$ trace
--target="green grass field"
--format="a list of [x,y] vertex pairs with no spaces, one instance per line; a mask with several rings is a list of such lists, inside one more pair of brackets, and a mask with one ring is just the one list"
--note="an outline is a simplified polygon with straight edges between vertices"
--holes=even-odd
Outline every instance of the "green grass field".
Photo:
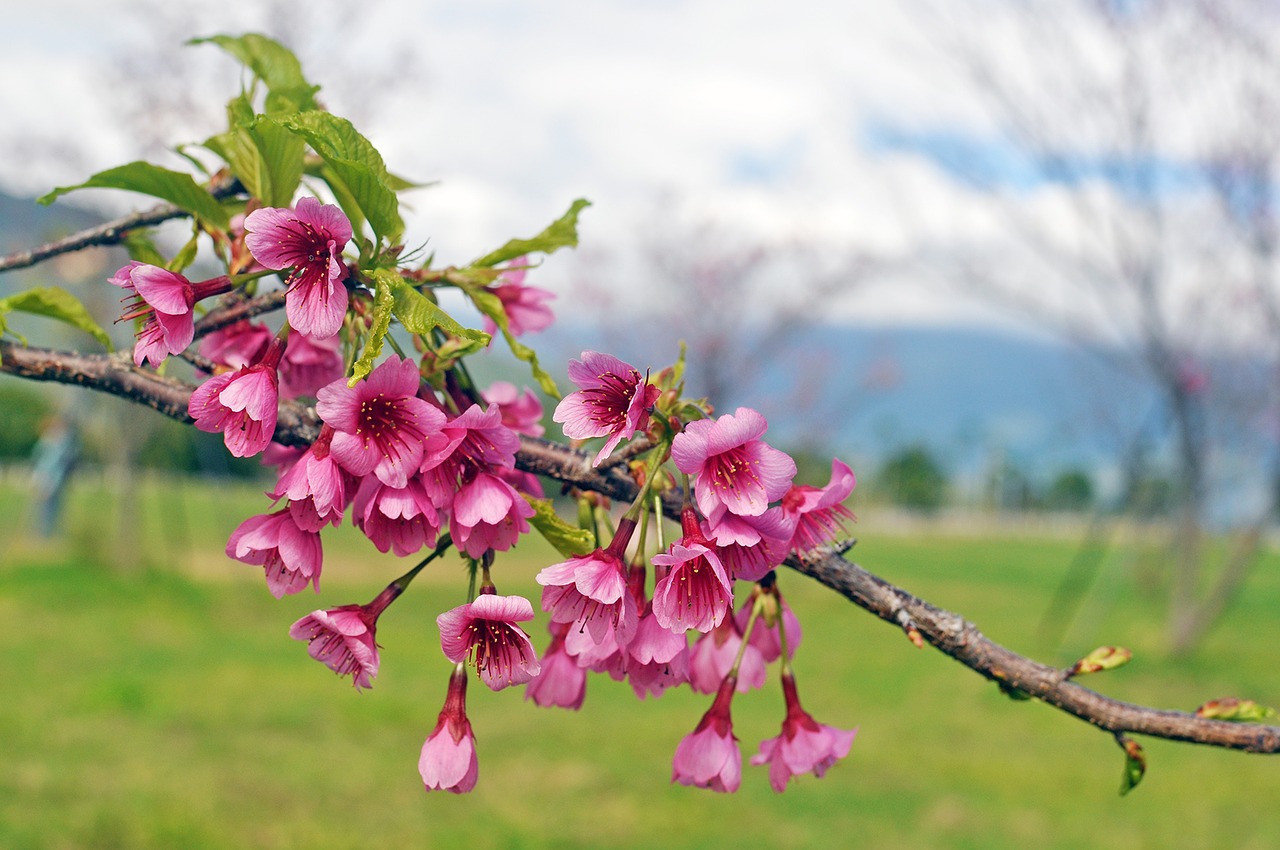
[[[418,749],[440,710],[449,664],[440,653],[433,617],[466,593],[462,571],[451,561],[432,568],[381,620],[382,670],[371,692],[356,693],[286,636],[290,623],[313,608],[366,600],[407,565],[348,535],[327,540],[323,592],[273,600],[258,571],[222,556],[226,535],[245,514],[266,509],[250,490],[191,483],[145,487],[138,521],[126,530],[106,495],[85,486],[73,493],[65,541],[39,544],[22,532],[31,515],[15,486],[0,487],[0,604],[4,691],[0,703],[0,848],[716,847],[1027,848],[1280,848],[1280,759],[1142,739],[1150,771],[1129,797],[1118,797],[1122,757],[1111,738],[1045,706],[1014,701],[934,650],[917,650],[897,632],[805,578],[787,573],[780,580],[806,628],[796,671],[807,708],[823,723],[861,728],[852,753],[823,779],[801,778],[783,796],[772,793],[763,768],[744,768],[743,790],[727,797],[669,784],[671,753],[710,702],[683,690],[640,704],[624,684],[594,678],[581,713],[537,709],[516,693],[470,688],[470,714],[478,739],[481,781],[471,795],[426,794],[415,771]],[[1195,658],[1172,663],[1162,655],[1158,600],[1138,591],[1131,560],[1108,564],[1086,612],[1059,650],[1037,644],[1035,624],[1074,547],[1063,540],[882,534],[871,509],[861,512],[859,562],[939,605],[961,611],[993,638],[1046,661],[1065,664],[1099,644],[1118,643],[1136,651],[1132,665],[1085,681],[1111,696],[1187,710],[1209,698],[1237,695],[1280,704],[1280,559],[1272,554],[1259,566],[1241,602]],[[772,679],[764,691],[738,696],[733,717],[746,756],[776,732],[782,716],[779,689]],[[553,555],[526,543],[496,567],[500,591],[537,597],[532,573]]]

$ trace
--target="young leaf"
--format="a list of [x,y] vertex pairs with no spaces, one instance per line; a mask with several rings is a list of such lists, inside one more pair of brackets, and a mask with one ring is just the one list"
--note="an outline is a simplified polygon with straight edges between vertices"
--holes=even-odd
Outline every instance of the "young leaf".
[[459,356],[479,351],[488,345],[490,338],[488,334],[462,326],[430,299],[416,290],[392,269],[377,269],[372,274],[380,289],[385,286],[394,294],[393,314],[407,330],[420,335],[429,335],[434,329],[439,328],[451,335],[466,341],[462,347],[456,349],[453,353]]
[[524,498],[535,510],[534,516],[528,522],[563,556],[570,557],[590,552],[595,546],[595,537],[590,531],[567,523],[556,514],[551,500],[534,498],[526,494]]
[[59,187],[37,199],[39,204],[48,205],[62,195],[82,188],[112,188],[138,192],[165,200],[186,211],[203,221],[224,230],[230,225],[226,212],[219,202],[187,174],[173,171],[142,161],[136,161],[97,173],[83,183],[73,186]]
[[492,319],[499,329],[513,354],[519,359],[529,364],[532,375],[546,394],[557,399],[562,397],[553,377],[541,367],[536,352],[516,339],[509,329],[509,320],[501,300],[491,291],[481,286],[459,285],[482,313]]
[[359,133],[349,121],[325,112],[311,111],[274,118],[278,123],[303,138],[327,164],[333,176],[325,176],[340,196],[339,186],[333,185],[335,181],[351,195],[376,235],[394,244],[403,232],[404,225],[399,213],[399,204],[381,156],[369,141]]
[[253,196],[274,207],[289,207],[303,172],[305,147],[304,140],[273,122],[261,120],[255,115],[247,97],[243,94],[229,102],[228,109],[231,129],[206,141],[205,146],[220,156]]
[[394,301],[392,288],[379,279],[375,289],[372,313],[373,322],[365,339],[362,353],[353,365],[353,373],[347,384],[352,387],[370,373],[376,364],[376,360],[381,353],[384,340],[389,329]]
[[1253,700],[1233,698],[1224,698],[1206,702],[1196,709],[1195,714],[1201,717],[1236,722],[1261,722],[1277,714],[1276,710],[1268,706],[1262,705]]
[[294,54],[276,41],[256,33],[249,33],[238,37],[222,35],[191,39],[188,43],[193,45],[207,43],[216,44],[236,58],[265,83],[269,92],[285,96],[295,103],[297,109],[309,110],[318,108],[314,96],[320,87],[309,83],[303,75],[300,63]]
[[513,239],[500,248],[474,261],[471,266],[490,267],[502,262],[531,253],[539,252],[549,254],[562,247],[574,247],[578,244],[577,221],[579,212],[592,204],[584,199],[576,199],[567,212],[538,235],[528,239]]
[[1110,670],[1122,666],[1130,661],[1133,653],[1125,647],[1103,646],[1094,650],[1084,657],[1080,659],[1068,669],[1067,674],[1069,678],[1073,676]]
[[0,316],[15,311],[44,316],[70,325],[90,334],[108,350],[112,349],[111,342],[105,331],[98,325],[79,300],[64,290],[56,287],[42,287],[18,293],[0,300]]
[[1145,756],[1141,747],[1137,742],[1119,733],[1115,738],[1125,752],[1125,761],[1120,792],[1121,796],[1125,795],[1138,785],[1145,775],[1146,763]]

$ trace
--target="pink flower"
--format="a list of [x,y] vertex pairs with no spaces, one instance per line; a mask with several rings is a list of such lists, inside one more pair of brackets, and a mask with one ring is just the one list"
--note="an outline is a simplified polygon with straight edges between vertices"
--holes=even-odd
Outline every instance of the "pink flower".
[[[730,669],[742,644],[741,631],[732,617],[726,617],[718,627],[698,638],[690,652],[689,681],[693,690],[700,693],[714,693]],[[737,682],[738,691],[745,692],[750,689],[763,687],[767,675],[766,665],[760,650],[749,642],[744,651]]]
[[379,667],[378,647],[375,641],[376,623],[382,612],[402,592],[402,588],[392,583],[367,605],[348,605],[326,610],[317,610],[295,622],[290,630],[290,636],[295,639],[308,641],[308,651],[311,657],[331,668],[340,676],[351,674],[355,689],[371,687],[371,679],[377,674]]
[[437,724],[424,743],[419,760],[419,771],[427,790],[447,790],[453,793],[464,793],[473,790],[478,777],[478,762],[475,750],[475,739],[466,712],[466,694],[467,676],[464,668],[460,663],[451,674],[444,707],[439,715]]
[[262,208],[249,213],[245,220],[245,243],[255,258],[266,267],[277,270],[292,269],[287,281],[286,315],[292,329],[320,338],[333,336],[340,328],[348,306],[348,292],[343,281],[346,271],[340,254],[353,236],[350,222],[337,205],[324,205],[312,197],[302,197],[293,210],[278,208]]
[[403,488],[390,487],[371,475],[361,481],[353,503],[352,521],[381,552],[393,551],[400,557],[412,555],[424,548],[435,546],[443,519],[418,478],[410,478]]
[[474,558],[479,558],[488,550],[506,551],[514,546],[520,535],[530,531],[528,520],[536,511],[510,484],[493,474],[479,473],[459,490],[454,500],[450,529],[453,540],[458,549]]
[[215,433],[222,432],[227,449],[236,457],[248,457],[262,452],[270,442],[275,430],[278,408],[278,380],[276,371],[283,349],[283,343],[276,338],[256,365],[209,378],[191,394],[188,411],[199,430]]
[[138,332],[134,352],[134,363],[140,367],[146,359],[157,367],[171,354],[179,354],[191,344],[194,334],[193,306],[198,300],[231,291],[231,279],[224,277],[193,283],[183,276],[159,267],[134,261],[118,270],[109,282],[133,293],[134,297],[118,321],[144,319],[143,326]]
[[732,602],[732,584],[717,554],[702,536],[692,508],[685,508],[682,519],[686,535],[682,541],[671,545],[667,553],[655,555],[651,560],[656,566],[669,568],[669,572],[655,585],[653,596],[653,614],[663,627],[682,634],[689,629],[705,633],[721,623]]
[[766,419],[754,409],[739,407],[734,414],[727,414],[713,420],[691,421],[673,441],[670,455],[681,472],[697,477],[694,488],[698,506],[713,526],[725,510],[741,516],[759,516],[766,511],[771,501],[781,498],[787,491],[796,472],[795,463],[787,454],[766,444],[758,438],[768,429]]
[[842,504],[856,486],[856,479],[851,469],[838,459],[833,459],[830,482],[823,488],[801,485],[792,486],[783,497],[781,508],[795,528],[788,549],[805,552],[829,542],[845,531],[845,523],[854,519],[853,514]]
[[327,524],[339,525],[348,502],[348,473],[341,469],[330,454],[330,443],[334,432],[330,426],[324,425],[315,441],[299,459],[280,475],[275,490],[267,494],[272,500],[289,499],[288,507],[299,527],[311,531],[318,531]]
[[439,615],[437,619],[443,653],[456,664],[469,657],[473,660],[481,679],[496,692],[510,685],[526,683],[538,675],[540,668],[536,654],[528,636],[516,623],[531,620],[534,615],[531,603],[521,596],[503,596],[482,592],[475,600]]
[[[638,619],[635,602],[627,590],[624,567],[614,550],[618,537],[625,535],[628,539],[634,523],[625,529],[620,522],[618,533],[608,549],[597,549],[588,555],[571,557],[568,561],[547,567],[538,573],[535,580],[543,586],[541,608],[551,613],[553,622],[573,624],[571,629],[589,634],[593,642],[600,643],[608,632],[613,632],[619,643],[625,645],[634,634]],[[625,542],[616,549],[625,548]]]
[[573,439],[584,439],[604,436],[608,438],[592,464],[598,466],[607,458],[622,439],[628,439],[648,427],[650,409],[660,394],[659,389],[651,384],[632,366],[610,355],[584,350],[581,361],[571,360],[568,367],[569,379],[580,388],[560,401],[553,414],[553,420],[562,424],[564,434]]
[[730,707],[736,684],[734,677],[729,676],[721,683],[713,703],[693,732],[684,738],[677,747],[673,761],[672,781],[685,785],[708,788],[718,792],[734,792],[739,788],[741,777],[741,754],[732,730]]
[[626,672],[628,680],[637,696],[642,699],[649,693],[659,697],[666,689],[688,681],[689,661],[689,651],[687,638],[684,632],[674,632],[660,623],[654,615],[651,605],[646,605],[646,610],[640,618],[635,636],[626,648]]
[[311,582],[317,593],[322,563],[322,548],[319,533],[300,529],[287,509],[267,515],[257,515],[246,520],[232,532],[226,550],[228,556],[243,563],[263,566],[269,590],[277,598],[301,591]]
[[319,390],[316,412],[335,429],[331,450],[338,463],[354,475],[362,477],[371,473],[388,486],[402,488],[422,462],[425,441],[443,427],[445,416],[441,411],[416,396],[420,381],[417,364],[393,356],[383,362],[352,389],[342,378]]
[[759,516],[742,516],[724,511],[714,524],[704,522],[701,527],[704,534],[712,540],[724,566],[734,580],[757,581],[786,558],[794,528],[781,507],[772,507]]
[[[274,336],[273,332],[264,325],[246,320],[242,320],[212,332],[203,338],[198,350],[201,355],[216,363],[235,369],[247,366],[261,359]],[[290,350],[294,340],[290,339]]]
[[[489,289],[501,301],[507,316],[509,332],[514,336],[543,330],[554,322],[554,314],[543,302],[555,297],[553,293],[546,290],[522,285],[527,272],[527,257],[520,257],[512,261],[511,266],[502,272],[499,279],[503,282]],[[483,316],[484,331],[492,336],[498,327],[490,317]]]
[[817,723],[800,705],[793,677],[784,672],[782,680],[787,709],[780,736],[762,741],[759,753],[751,757],[750,764],[757,766],[770,763],[770,784],[776,792],[783,792],[791,777],[811,772],[820,779],[835,762],[848,754],[858,729],[847,731]]
[[315,396],[320,388],[344,377],[345,367],[342,354],[342,339],[336,335],[324,338],[312,337],[300,332],[290,334],[289,344],[280,366],[280,386],[282,396],[289,399],[305,396]]
[[570,629],[568,624],[549,622],[548,627],[553,639],[541,658],[540,671],[526,686],[525,698],[542,707],[561,707],[573,710],[579,709],[584,701],[586,685],[586,670],[565,652],[565,638]]
[[421,466],[425,483],[438,508],[448,511],[461,487],[479,472],[493,473],[500,469],[513,469],[515,457],[520,445],[518,436],[502,423],[501,409],[493,403],[486,410],[474,404],[459,415],[446,422],[439,432],[431,436],[427,441]]
[[490,404],[495,404],[499,407],[502,423],[514,432],[534,437],[540,437],[546,432],[541,422],[544,410],[541,402],[530,388],[525,388],[522,393],[511,382],[495,381],[482,394],[485,401]]
[[[785,629],[787,655],[788,659],[793,657],[802,640],[802,630],[798,619],[789,605],[776,590],[774,592],[779,608],[776,622],[772,626],[762,616],[757,619],[748,642],[753,647],[757,649],[766,665],[778,659],[782,652],[782,634]],[[756,597],[753,593],[735,615],[735,620],[739,633],[743,633]]]

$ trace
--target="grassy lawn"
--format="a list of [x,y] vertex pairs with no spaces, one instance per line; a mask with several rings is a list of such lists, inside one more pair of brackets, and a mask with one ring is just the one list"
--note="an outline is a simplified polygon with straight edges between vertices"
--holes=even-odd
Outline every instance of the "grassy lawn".
[[[372,691],[357,694],[287,637],[288,625],[314,607],[366,601],[407,565],[346,534],[327,539],[323,592],[273,600],[259,572],[222,556],[226,535],[245,515],[266,509],[250,488],[191,483],[146,487],[137,520],[124,520],[101,491],[83,486],[72,495],[66,540],[39,544],[21,531],[30,514],[14,486],[0,488],[0,603],[4,691],[0,704],[0,848],[576,847],[1273,848],[1280,846],[1280,759],[1144,740],[1149,775],[1129,797],[1118,797],[1122,757],[1111,738],[1044,706],[1015,702],[937,652],[916,650],[898,633],[801,576],[780,576],[805,628],[796,671],[806,706],[822,723],[861,727],[851,755],[821,780],[802,778],[783,796],[772,793],[763,768],[745,768],[742,792],[728,797],[669,784],[671,752],[709,704],[709,698],[681,691],[639,704],[626,685],[593,678],[581,713],[537,709],[516,693],[470,688],[470,714],[478,739],[481,779],[472,795],[426,794],[416,774],[417,753],[441,706],[449,664],[441,655],[433,618],[465,594],[462,572],[451,561],[432,568],[381,620],[382,667]],[[1158,603],[1137,589],[1135,562],[1119,559],[1105,568],[1091,605],[1058,651],[1034,637],[1043,606],[1074,550],[1069,541],[878,533],[874,511],[862,511],[857,558],[885,577],[978,623],[992,638],[1048,661],[1066,663],[1102,643],[1129,645],[1137,655],[1131,666],[1085,682],[1113,696],[1187,710],[1209,698],[1238,695],[1280,704],[1280,558],[1271,555],[1256,569],[1246,596],[1194,659],[1172,662],[1162,655]],[[745,756],[778,731],[782,700],[772,679],[764,692],[738,696],[733,715]],[[554,556],[525,543],[494,573],[501,591],[537,597],[532,573]]]

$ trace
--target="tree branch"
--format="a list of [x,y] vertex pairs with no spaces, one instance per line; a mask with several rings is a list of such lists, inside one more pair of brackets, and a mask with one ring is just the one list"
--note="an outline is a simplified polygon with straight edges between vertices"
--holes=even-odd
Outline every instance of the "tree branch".
[[[1280,753],[1280,727],[1211,720],[1185,712],[1161,710],[1111,699],[1069,680],[1065,670],[1038,663],[986,638],[976,626],[957,614],[934,606],[828,550],[812,553],[806,558],[789,557],[787,566],[840,593],[859,607],[892,624],[918,633],[929,644],[985,678],[1027,693],[1071,715],[1112,733],[1139,733],[1155,737],[1260,753]],[[192,386],[133,365],[125,353],[88,355],[0,343],[0,371],[30,379],[73,384],[127,398],[180,421],[191,423],[187,408]],[[622,501],[630,500],[636,493],[635,481],[618,466],[601,470],[591,466],[591,454],[542,439],[522,437],[517,467]],[[313,409],[296,402],[281,402],[275,440],[292,446],[307,446],[319,432],[319,421]],[[680,499],[674,492],[664,496],[664,509],[672,518],[679,515]]]

